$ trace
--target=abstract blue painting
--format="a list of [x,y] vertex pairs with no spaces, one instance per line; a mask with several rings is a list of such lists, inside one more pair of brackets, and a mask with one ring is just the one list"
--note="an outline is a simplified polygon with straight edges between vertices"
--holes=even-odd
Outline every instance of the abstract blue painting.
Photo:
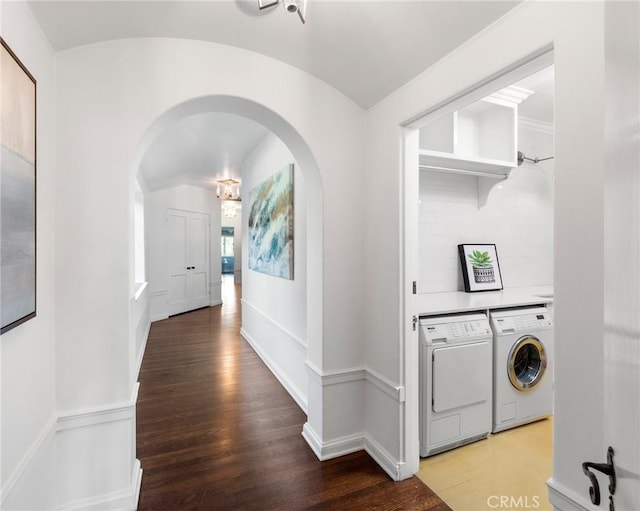
[[249,269],[259,272],[291,280],[294,278],[294,215],[293,205],[294,187],[294,164],[289,164],[258,185],[250,191],[250,198],[248,224],[248,265]]

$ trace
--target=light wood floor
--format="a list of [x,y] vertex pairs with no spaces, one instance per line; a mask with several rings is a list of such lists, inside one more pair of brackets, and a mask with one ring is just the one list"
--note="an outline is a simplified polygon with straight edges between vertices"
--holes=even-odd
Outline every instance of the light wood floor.
[[549,511],[553,508],[548,502],[545,482],[552,474],[552,418],[540,421],[492,435],[487,439],[421,460],[418,477],[424,482],[455,511],[507,511],[511,509],[535,509],[539,511]]

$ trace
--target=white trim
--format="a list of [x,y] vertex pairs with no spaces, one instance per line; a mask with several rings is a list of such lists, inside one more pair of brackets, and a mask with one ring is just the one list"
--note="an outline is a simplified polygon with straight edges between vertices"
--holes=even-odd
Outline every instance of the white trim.
[[295,335],[283,326],[268,316],[251,303],[244,299],[241,299],[241,304],[246,305],[261,316],[265,320],[275,327],[294,345],[306,351],[309,348],[306,342]]
[[140,297],[148,286],[148,282],[144,281],[146,282],[136,283],[136,290],[134,296],[134,301],[138,301]]
[[150,322],[152,323],[158,321],[164,320],[169,318],[169,317],[168,313],[163,313],[161,314],[157,314],[154,316],[150,317]]
[[136,511],[138,506],[142,476],[143,472],[139,460],[136,459],[133,466],[131,483],[127,489],[81,500],[66,504],[61,509],[69,510],[98,511]]
[[[531,54],[525,55],[505,68],[464,89],[460,92],[416,115],[400,125],[405,128],[402,143],[403,155],[401,173],[402,184],[399,191],[400,267],[400,275],[399,290],[400,302],[397,310],[401,343],[400,350],[400,372],[399,381],[404,385],[408,398],[403,408],[399,410],[402,415],[399,422],[401,430],[398,439],[401,451],[400,458],[405,460],[407,466],[403,471],[417,473],[420,461],[418,435],[419,428],[418,375],[417,346],[415,340],[415,333],[411,328],[412,317],[419,311],[415,311],[415,300],[410,288],[411,283],[417,276],[417,241],[418,233],[414,226],[418,225],[418,215],[417,206],[412,199],[418,179],[418,163],[415,155],[418,151],[418,134],[417,130],[441,115],[452,112],[483,98],[534,73],[553,65],[555,56],[553,44],[548,45]],[[383,417],[376,417],[378,421]]]
[[492,100],[501,104],[509,106],[519,104],[525,100],[535,92],[515,85],[510,85],[488,96]]
[[169,318],[168,309],[168,304],[161,308],[163,310],[160,312],[152,313],[153,309],[154,299],[161,298],[166,298],[168,303],[169,290],[161,290],[148,293],[149,295],[150,322],[160,321]]
[[140,373],[141,367],[146,349],[147,344],[151,327],[151,321],[149,320],[146,326],[144,337],[140,351],[137,355],[136,366],[136,381],[138,378]]
[[365,369],[355,368],[339,371],[327,372],[323,372],[307,359],[305,363],[308,373],[316,383],[327,386],[364,380],[366,378]]
[[368,434],[365,437],[364,449],[374,460],[395,482],[402,479],[404,463],[398,462],[376,441]]
[[370,369],[366,369],[366,381],[372,384],[377,388],[396,400],[402,404],[405,400],[405,388],[402,386],[397,386],[381,375]]
[[140,384],[136,381],[129,401],[100,408],[92,408],[81,410],[70,411],[60,415],[57,420],[57,431],[61,431],[79,427],[122,420],[130,417],[133,408],[134,413]]
[[[117,404],[103,408],[93,408],[68,412],[63,415],[52,415],[11,474],[2,488],[1,495],[1,502],[4,503],[12,491],[18,480],[24,475],[39,451],[46,443],[55,442],[55,437],[58,432],[100,424],[118,421],[135,419],[135,408],[140,383],[135,383],[129,402]],[[127,489],[63,505],[65,509],[134,511],[137,507],[140,490],[142,471],[139,460],[135,459],[133,468],[131,484]]]
[[376,441],[367,434],[363,433],[342,437],[327,442],[323,442],[307,421],[303,427],[302,436],[319,460],[323,461],[363,450],[365,450],[380,467],[395,481],[400,480],[403,475],[405,463],[398,462]]
[[315,432],[310,424],[306,422],[303,427],[302,435],[318,459],[323,461],[360,451],[364,449],[365,441],[365,437],[364,433],[357,434],[338,438],[324,443]]
[[284,373],[280,367],[266,352],[246,330],[242,326],[240,333],[241,335],[258,355],[295,401],[305,414],[307,414],[307,398],[298,386]]
[[407,120],[402,126],[409,128],[421,128],[429,122],[447,112],[452,112],[484,98],[500,89],[513,84],[526,77],[554,64],[553,46],[549,45],[534,53],[529,55],[479,82],[458,93],[446,100]]
[[48,420],[36,438],[10,475],[7,479],[1,490],[1,503],[5,503],[4,502],[13,489],[16,483],[22,476],[25,472],[27,468],[32,462],[36,454],[42,447],[45,443],[51,441],[55,435],[57,418],[54,413]]
[[544,121],[520,116],[518,118],[518,128],[522,128],[541,133],[545,134],[554,135],[554,126],[553,122]]
[[304,422],[303,429],[301,434],[318,459],[322,462],[322,442],[319,437],[315,432],[309,422]]
[[588,511],[594,508],[589,501],[551,478],[546,481],[548,489],[549,501],[552,505],[555,511]]
[[324,386],[328,386],[364,380],[370,383],[383,392],[401,403],[405,401],[405,388],[402,386],[397,386],[390,382],[389,380],[373,370],[365,368],[354,368],[338,371],[324,372],[319,369],[313,364],[308,359],[305,363],[308,374],[312,377],[314,381]]
[[222,294],[222,280],[217,281],[211,281],[209,284],[209,293],[210,301],[209,306],[214,307],[223,304],[223,302],[221,298]]

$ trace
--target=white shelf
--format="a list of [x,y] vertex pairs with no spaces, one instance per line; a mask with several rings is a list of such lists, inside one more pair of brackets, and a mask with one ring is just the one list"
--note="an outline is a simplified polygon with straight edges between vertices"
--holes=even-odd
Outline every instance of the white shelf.
[[424,167],[438,167],[433,170],[459,170],[468,173],[476,172],[487,174],[496,174],[500,177],[506,177],[513,168],[517,167],[517,103],[511,103],[489,97],[458,110],[442,116],[432,121],[420,129],[420,165]]
[[507,177],[510,171],[517,166],[517,162],[502,160],[483,158],[470,158],[442,152],[426,150],[421,149],[419,152],[419,164],[423,167],[434,167],[433,170],[438,170],[438,167],[449,170],[453,172],[457,170],[482,173],[495,174],[499,177]]
[[416,316],[424,316],[484,310],[553,303],[553,286],[535,286],[537,287],[510,288],[500,291],[478,292],[474,293],[456,292],[432,293],[420,293],[415,296],[414,308]]

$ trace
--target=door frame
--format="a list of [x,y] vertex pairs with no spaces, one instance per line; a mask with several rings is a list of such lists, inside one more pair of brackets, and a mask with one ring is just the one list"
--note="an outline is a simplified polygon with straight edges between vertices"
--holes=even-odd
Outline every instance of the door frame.
[[432,120],[483,98],[530,75],[542,70],[554,64],[554,46],[549,45],[530,55],[515,62],[503,70],[470,87],[408,120],[400,126],[402,130],[403,158],[401,192],[401,216],[402,220],[401,241],[402,250],[401,269],[401,294],[400,321],[403,331],[401,379],[404,383],[406,391],[406,400],[404,404],[403,422],[402,449],[406,478],[417,473],[420,465],[419,444],[419,358],[418,329],[413,330],[414,319],[420,311],[415,310],[413,287],[413,282],[418,280],[418,239],[419,141],[419,129]]

